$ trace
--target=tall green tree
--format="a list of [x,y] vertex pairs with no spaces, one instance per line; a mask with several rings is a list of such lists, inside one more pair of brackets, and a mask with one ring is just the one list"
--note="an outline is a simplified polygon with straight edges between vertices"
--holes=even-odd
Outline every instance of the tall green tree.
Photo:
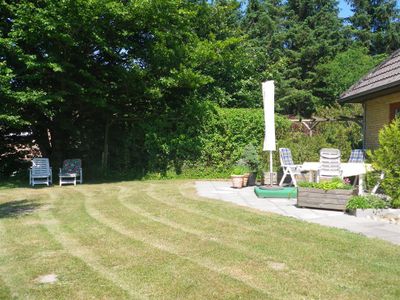
[[[165,168],[165,162],[183,159],[179,149],[190,143],[194,153],[196,141],[184,143],[193,137],[207,109],[208,99],[227,106],[248,105],[246,95],[241,95],[242,80],[252,72],[250,55],[243,58],[245,40],[238,25],[240,7],[237,1],[217,1],[213,4],[203,1],[171,0],[141,1],[93,0],[68,0],[14,1],[1,1],[1,53],[1,90],[2,102],[0,118],[10,124],[17,121],[29,127],[43,154],[51,157],[57,165],[63,157],[78,155],[87,161],[107,163],[108,152],[118,154],[118,143],[123,141],[124,132],[136,124],[137,136],[135,140],[142,143],[142,158],[161,162],[153,166]],[[150,147],[145,149],[144,145],[158,145]]]
[[250,0],[247,5],[244,16],[242,20],[242,27],[249,39],[246,52],[251,54],[254,70],[252,75],[253,83],[251,87],[253,91],[252,98],[258,98],[259,105],[262,104],[260,82],[266,80],[275,80],[279,88],[279,83],[282,79],[281,75],[284,65],[284,59],[283,50],[285,42],[285,29],[284,25],[286,16],[283,1],[279,0]]
[[292,113],[307,116],[313,113],[321,100],[315,92],[317,81],[316,67],[320,64],[328,61],[332,58],[345,47],[346,41],[344,36],[342,23],[338,16],[338,6],[337,2],[333,0],[327,1],[321,1],[289,0],[286,4],[287,19],[285,23],[286,31],[285,43],[283,49],[287,63],[286,67],[283,71],[284,80],[281,87],[282,96],[278,101],[279,108],[286,113]]
[[390,53],[400,48],[400,11],[397,5],[398,1],[394,0],[348,0],[347,2],[352,6],[353,15],[348,19],[351,23],[354,38],[362,45],[368,48],[372,54]]
[[316,69],[317,77],[317,84],[315,88],[316,95],[322,100],[321,103],[325,105],[334,105],[339,99],[341,94],[347,90],[352,85],[358,81],[359,79],[370,71],[385,58],[385,55],[380,55],[372,56],[368,54],[368,49],[364,47],[352,47],[344,51],[338,53],[333,59],[326,63],[318,65]]

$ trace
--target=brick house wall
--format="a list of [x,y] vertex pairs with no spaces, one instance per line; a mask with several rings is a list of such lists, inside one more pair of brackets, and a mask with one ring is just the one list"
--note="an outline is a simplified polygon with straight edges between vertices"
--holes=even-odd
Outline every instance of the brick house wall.
[[396,92],[388,95],[378,97],[364,102],[365,125],[364,130],[364,147],[367,149],[374,149],[378,148],[379,144],[378,140],[379,132],[384,126],[390,122],[390,104],[400,102],[400,92]]

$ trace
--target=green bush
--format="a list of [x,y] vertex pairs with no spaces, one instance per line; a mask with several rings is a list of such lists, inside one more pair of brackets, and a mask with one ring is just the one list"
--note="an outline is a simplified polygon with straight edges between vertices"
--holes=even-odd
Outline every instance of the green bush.
[[[238,159],[242,158],[247,145],[252,144],[258,154],[262,154],[262,147],[264,132],[264,117],[262,109],[226,109],[216,108],[214,112],[208,119],[206,124],[204,124],[204,130],[200,138],[202,142],[202,146],[201,155],[198,161],[204,163],[204,165],[211,166],[222,172],[232,166]],[[284,138],[290,131],[291,122],[286,118],[279,115],[275,115],[276,137],[278,140]]]
[[253,144],[248,144],[244,149],[244,151],[241,159],[243,160],[253,173],[258,171],[259,163],[259,156],[256,149]]
[[380,180],[380,178],[381,172],[379,171],[370,171],[372,172],[368,172],[365,177],[366,187],[367,190],[370,191],[373,189]]
[[375,170],[383,171],[385,175],[381,185],[385,193],[392,198],[392,207],[400,206],[400,158],[400,118],[396,118],[393,122],[382,129],[379,134],[379,143],[380,147],[375,151],[369,153],[371,158],[372,164]]
[[232,175],[244,175],[245,173],[249,173],[250,171],[249,167],[245,165],[237,165],[233,167],[232,171]]
[[388,203],[382,199],[376,196],[370,195],[366,196],[353,196],[349,201],[346,206],[346,208],[350,210],[359,209],[380,209],[388,207]]
[[[163,116],[142,124],[114,124],[111,131],[120,131],[126,134],[110,136],[110,155],[113,159],[111,164],[112,172],[120,175],[125,173],[127,179],[133,174],[138,178],[224,178],[230,174],[233,165],[241,158],[254,170],[268,169],[269,153],[262,151],[264,132],[264,118],[263,109],[234,109],[220,108],[209,103],[202,103],[185,108],[179,115],[179,123],[175,114]],[[275,117],[277,148],[282,147],[290,148],[295,162],[314,161],[319,161],[319,150],[324,147],[337,147],[345,154],[354,146],[355,138],[351,138],[347,124],[340,122],[329,122],[318,125],[311,137],[299,123],[292,123],[285,117],[276,113]],[[279,152],[274,151],[274,163],[275,171],[279,166]],[[94,156],[93,161],[100,160]],[[256,167],[258,156],[258,168]]]
[[391,207],[394,208],[400,208],[400,199],[395,199],[391,201]]
[[344,182],[341,178],[334,178],[331,180],[318,183],[314,182],[299,182],[298,185],[300,187],[309,188],[313,188],[327,190],[342,189],[349,190],[353,189],[353,186]]

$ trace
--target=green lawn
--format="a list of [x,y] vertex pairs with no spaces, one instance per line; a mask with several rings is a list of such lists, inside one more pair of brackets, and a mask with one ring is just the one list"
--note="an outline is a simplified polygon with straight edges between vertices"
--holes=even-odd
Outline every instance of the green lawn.
[[[0,190],[0,298],[39,299],[68,299],[175,298],[188,299],[195,298],[300,299],[320,298],[327,299],[400,299],[400,247],[340,230],[323,227],[280,216],[260,212],[196,196],[192,181],[140,181],[63,187],[39,188],[13,188]],[[52,284],[39,283],[37,277],[47,274],[56,274],[59,280]]]

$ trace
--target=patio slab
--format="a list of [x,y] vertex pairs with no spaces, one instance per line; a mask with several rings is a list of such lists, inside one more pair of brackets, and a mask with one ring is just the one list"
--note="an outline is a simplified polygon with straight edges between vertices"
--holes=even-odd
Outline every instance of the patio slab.
[[378,238],[395,244],[400,245],[400,225],[392,224],[379,220],[375,220],[364,218],[358,218],[339,211],[320,210],[316,209],[300,208],[296,207],[296,199],[268,198],[258,198],[254,192],[254,187],[248,187],[241,189],[235,189],[231,188],[231,183],[227,181],[197,181],[195,184],[198,194],[203,197],[224,201],[243,206],[249,207],[263,211],[275,213],[326,226],[339,228],[362,234],[368,237]]

